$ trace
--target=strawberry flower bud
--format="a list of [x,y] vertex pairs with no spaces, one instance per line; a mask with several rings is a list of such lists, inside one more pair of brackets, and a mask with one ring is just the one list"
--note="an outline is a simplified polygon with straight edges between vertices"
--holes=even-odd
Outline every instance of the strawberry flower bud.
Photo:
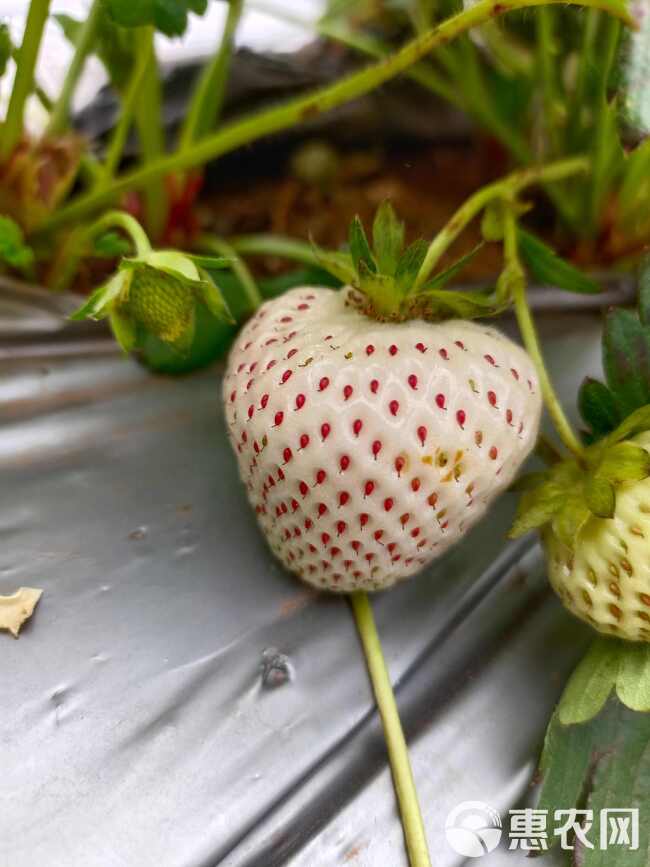
[[70,317],[76,320],[88,318],[97,320],[108,317],[115,337],[125,351],[129,353],[137,344],[143,332],[155,335],[181,353],[188,352],[194,335],[196,304],[202,301],[216,318],[226,321],[233,321],[222,295],[202,266],[213,268],[226,266],[227,260],[197,257],[171,250],[148,251],[134,258],[123,259],[116,274],[94,292],[85,304]]

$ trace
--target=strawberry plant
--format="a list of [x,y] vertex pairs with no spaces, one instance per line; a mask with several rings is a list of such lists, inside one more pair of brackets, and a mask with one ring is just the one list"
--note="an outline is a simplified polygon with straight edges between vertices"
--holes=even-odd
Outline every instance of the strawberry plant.
[[[159,369],[186,369],[188,356],[206,362],[206,322],[221,329],[215,345],[221,351],[236,321],[244,324],[229,356],[223,387],[226,421],[243,482],[271,549],[288,570],[321,589],[349,593],[384,726],[410,863],[422,867],[430,862],[405,741],[367,595],[413,575],[466,533],[513,480],[535,444],[547,467],[518,481],[523,491],[512,535],[539,529],[551,582],[566,606],[601,634],[573,676],[551,724],[542,761],[542,804],[578,803],[587,785],[594,804],[629,795],[650,806],[643,751],[650,691],[646,645],[650,638],[650,589],[646,559],[650,469],[649,268],[642,273],[639,312],[613,310],[606,320],[603,347],[605,381],[585,380],[577,399],[588,431],[576,433],[564,412],[546,368],[526,292],[531,278],[576,293],[597,293],[600,286],[524,225],[530,187],[543,188],[560,221],[578,236],[602,237],[604,216],[613,207],[617,256],[644,244],[647,215],[647,142],[624,155],[611,90],[622,21],[633,26],[625,91],[627,116],[640,124],[648,116],[640,71],[647,58],[647,20],[634,18],[624,0],[582,0],[589,12],[580,29],[556,0],[480,0],[461,9],[404,3],[418,34],[391,52],[385,44],[354,37],[361,50],[383,58],[325,87],[229,123],[219,123],[233,42],[243,3],[231,0],[223,39],[197,80],[178,140],[168,151],[160,122],[160,85],[153,41],[154,31],[182,33],[189,13],[202,14],[206,0],[172,4],[148,0],[95,0],[85,21],[59,20],[76,48],[61,93],[53,103],[37,89],[33,73],[49,6],[47,0],[32,0],[22,44],[16,51],[0,29],[0,70],[15,56],[16,80],[0,135],[0,259],[10,270],[66,289],[85,259],[115,261],[113,272],[83,303],[73,318],[107,319],[123,350],[156,355]],[[505,144],[521,167],[470,195],[432,239],[405,244],[405,229],[388,202],[379,207],[369,234],[359,218],[352,221],[345,250],[329,250],[281,236],[218,238],[200,234],[191,211],[205,162],[365,94],[402,72],[459,102]],[[103,61],[123,108],[103,156],[98,156],[70,129],[70,105],[84,62],[92,52]],[[243,257],[263,252],[297,260],[318,275],[268,301]],[[540,90],[544,132],[539,152],[503,105],[503,79],[517,70],[527,101]],[[498,251],[500,266],[492,287],[468,290],[451,286],[484,244]],[[47,105],[51,117],[43,138],[31,139],[23,130],[25,102],[32,92]],[[564,39],[580,52],[568,88],[550,61]],[[442,260],[469,226],[480,221],[481,244],[448,266]],[[524,348],[482,322],[513,310]],[[138,131],[141,153],[135,166],[121,168],[125,140],[132,127]],[[558,445],[537,438],[543,405],[556,429]],[[534,16],[501,30],[497,16],[537,6]],[[617,230],[629,218],[632,229],[622,248]],[[637,777],[625,772],[625,762],[639,763]]]
[[[500,21],[488,21],[419,63],[408,74],[417,86],[466,112],[482,132],[500,145],[509,158],[520,165],[589,152],[596,168],[593,178],[549,185],[546,192],[552,200],[563,243],[593,261],[608,263],[630,256],[637,256],[650,237],[646,181],[650,171],[648,77],[649,25],[646,5],[642,2],[630,4],[640,24],[637,34],[625,34],[616,20],[592,8],[582,16],[564,8],[543,7],[533,17],[515,13]],[[447,2],[352,3],[333,0],[318,25],[320,34],[359,55],[388,56],[397,36],[407,32],[419,33],[445,18],[454,4]],[[463,0],[464,9],[474,9],[476,0]]]

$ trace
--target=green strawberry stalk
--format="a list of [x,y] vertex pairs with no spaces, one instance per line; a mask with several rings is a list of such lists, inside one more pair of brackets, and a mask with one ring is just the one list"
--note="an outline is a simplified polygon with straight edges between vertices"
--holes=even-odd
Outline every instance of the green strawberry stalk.
[[363,647],[378,707],[382,721],[393,777],[395,789],[400,809],[410,867],[431,867],[425,830],[410,762],[408,748],[401,724],[399,713],[368,596],[366,593],[352,593],[350,602]]
[[26,102],[33,88],[35,67],[45,26],[49,12],[50,0],[31,0],[21,47],[17,56],[16,75],[5,119],[0,129],[0,163],[8,159],[23,134],[23,120]]
[[524,269],[519,258],[516,217],[514,208],[506,205],[503,216],[503,235],[505,267],[501,279],[504,290],[513,299],[516,316],[524,344],[535,365],[540,382],[545,405],[563,443],[579,460],[582,455],[583,449],[565,414],[553,387],[544,362],[535,326],[526,298],[526,278]]

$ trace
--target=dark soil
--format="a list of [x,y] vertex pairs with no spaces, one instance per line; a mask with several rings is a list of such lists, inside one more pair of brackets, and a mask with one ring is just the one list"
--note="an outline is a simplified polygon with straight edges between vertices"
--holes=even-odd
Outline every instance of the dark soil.
[[[407,241],[422,237],[431,239],[464,200],[483,185],[508,170],[500,148],[484,143],[478,146],[466,144],[431,145],[409,149],[358,150],[335,154],[336,169],[327,180],[310,182],[300,178],[292,167],[296,161],[296,152],[290,154],[275,176],[257,176],[248,180],[241,174],[231,179],[220,179],[217,188],[203,195],[199,204],[199,221],[204,228],[222,237],[241,234],[269,232],[306,240],[310,238],[325,248],[336,248],[345,242],[350,219],[358,213],[369,230],[376,207],[388,197],[407,226]],[[490,278],[499,271],[500,251],[496,245],[486,245],[463,274],[468,279]],[[479,225],[473,225],[450,253],[451,259],[480,242]],[[287,263],[271,257],[256,258],[256,269],[262,273],[277,273],[288,268]]]

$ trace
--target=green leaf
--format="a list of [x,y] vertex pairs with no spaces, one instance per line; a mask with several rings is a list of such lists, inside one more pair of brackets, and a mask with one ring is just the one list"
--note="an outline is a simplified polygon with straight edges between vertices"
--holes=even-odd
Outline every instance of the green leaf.
[[599,638],[594,641],[585,655],[572,674],[562,695],[558,708],[559,721],[565,725],[587,722],[600,712],[615,685],[619,668],[619,643],[614,640]]
[[645,644],[622,643],[620,650],[620,656],[619,667],[616,682],[616,691],[621,702],[631,709],[640,712],[650,712],[650,645]]
[[131,243],[116,231],[109,231],[95,239],[93,250],[94,255],[107,258],[117,258],[128,254],[131,249]]
[[606,438],[602,444],[606,445],[610,445],[632,437],[639,433],[645,432],[650,430],[650,404],[642,407],[632,413],[610,434]]
[[359,217],[355,216],[351,223],[349,231],[349,246],[351,258],[357,272],[359,274],[362,262],[368,272],[375,273],[377,269],[363,226]]
[[[551,822],[557,809],[565,811],[574,807],[593,810],[594,825],[587,833],[593,848],[579,847],[579,862],[582,867],[647,867],[650,848],[650,824],[644,818],[650,810],[650,714],[635,712],[627,708],[612,695],[598,715],[583,724],[563,725],[556,711],[548,727],[540,767],[543,782],[537,808],[548,812]],[[604,850],[600,848],[601,810],[639,808],[639,847],[635,851],[624,845],[610,845]]]
[[621,417],[613,395],[609,388],[601,382],[588,377],[583,380],[579,390],[578,404],[580,415],[598,437],[613,431],[620,422]]
[[564,726],[560,721],[557,710],[551,719],[547,730],[540,765],[540,776],[543,781],[537,807],[552,817],[557,809],[566,809],[581,804],[581,799],[588,773],[593,761],[594,745],[597,739],[594,729],[596,724],[576,725]]
[[592,514],[602,518],[611,518],[614,514],[616,502],[616,496],[614,486],[608,479],[595,475],[589,475],[585,481],[584,490],[586,503]]
[[622,415],[627,415],[638,408],[650,403],[650,331],[643,326],[634,312],[618,308],[610,312],[606,318],[603,339],[603,363],[607,381]]
[[26,274],[31,272],[34,262],[34,251],[25,243],[22,230],[18,224],[9,217],[0,215],[0,261],[13,268]]
[[[640,320],[645,327],[650,326],[650,256],[647,256],[642,262],[639,275],[638,303]],[[647,169],[650,175],[650,162]]]
[[0,79],[5,73],[7,68],[8,62],[12,55],[13,50],[13,46],[8,26],[4,23],[0,23]]
[[402,295],[407,295],[413,287],[414,282],[425,258],[429,244],[423,239],[419,239],[410,245],[400,256],[395,273],[395,279],[398,291]]
[[404,225],[397,217],[390,201],[384,200],[377,210],[373,224],[373,251],[380,272],[385,275],[394,276],[404,240]]
[[650,475],[650,454],[641,446],[631,442],[619,442],[605,450],[597,469],[597,474],[611,482],[638,481],[645,479]]
[[585,275],[574,266],[561,258],[549,247],[536,236],[522,229],[518,229],[518,244],[521,256],[535,279],[542,284],[556,287],[571,292],[586,294],[600,293],[601,288],[594,280]]
[[[484,245],[482,241],[469,252],[457,260],[449,267],[436,275],[419,290],[417,294],[428,294],[432,290],[440,290],[471,262]],[[486,298],[485,293],[478,297]]]
[[118,25],[128,28],[151,25],[168,36],[179,36],[183,34],[187,26],[188,13],[192,12],[201,15],[207,10],[207,0],[104,0],[108,13]]

